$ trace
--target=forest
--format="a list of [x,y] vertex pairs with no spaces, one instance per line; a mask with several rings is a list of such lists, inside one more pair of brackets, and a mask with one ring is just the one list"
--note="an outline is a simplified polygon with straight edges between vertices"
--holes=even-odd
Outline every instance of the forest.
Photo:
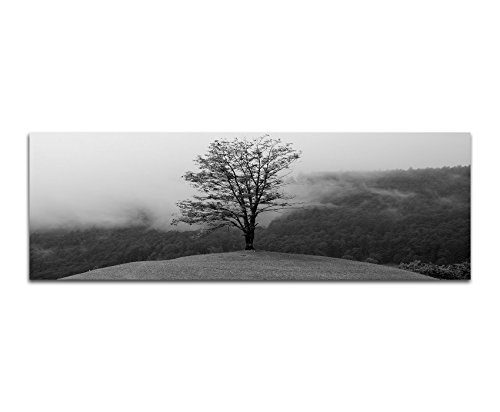
[[[294,187],[305,187],[307,200],[298,208],[285,213],[271,221],[267,227],[258,227],[255,236],[255,249],[281,252],[320,255],[390,265],[406,264],[416,261],[439,265],[449,265],[467,262],[470,258],[470,166],[366,172],[342,172],[300,176],[294,179]],[[103,267],[136,261],[172,259],[188,255],[227,252],[244,249],[244,238],[238,230],[225,228],[206,235],[198,231],[161,230],[144,225],[106,228],[102,227],[64,228],[37,230],[30,233],[30,279],[54,279]]]

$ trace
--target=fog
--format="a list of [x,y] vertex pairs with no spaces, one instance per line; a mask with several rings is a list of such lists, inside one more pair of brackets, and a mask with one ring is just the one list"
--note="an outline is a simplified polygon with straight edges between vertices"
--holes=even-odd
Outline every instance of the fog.
[[[176,210],[175,203],[190,196],[195,191],[180,177],[188,170],[196,170],[193,161],[197,155],[205,153],[210,142],[216,139],[259,136],[264,133],[32,133],[29,138],[29,172],[30,230],[43,228],[96,226],[117,226],[146,223],[158,228],[167,228]],[[471,136],[466,133],[270,133],[271,137],[293,143],[295,148],[302,151],[302,158],[292,167],[292,177],[295,183],[289,187],[301,202],[313,201],[320,191],[346,190],[337,184],[330,183],[322,187],[307,185],[307,175],[338,171],[365,171],[469,165],[471,160]],[[265,225],[273,216],[262,220]]]

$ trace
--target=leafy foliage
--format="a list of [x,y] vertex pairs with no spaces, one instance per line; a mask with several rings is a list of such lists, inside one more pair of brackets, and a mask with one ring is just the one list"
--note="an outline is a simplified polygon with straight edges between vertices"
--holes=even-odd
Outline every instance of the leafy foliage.
[[195,161],[200,171],[196,172],[189,171],[182,177],[202,193],[191,198],[177,203],[182,215],[172,221],[173,225],[179,222],[202,225],[206,231],[212,231],[225,226],[234,226],[245,234],[247,249],[253,249],[254,230],[258,225],[255,220],[261,213],[279,210],[291,206],[291,198],[282,191],[284,183],[282,172],[290,167],[291,163],[299,158],[300,153],[293,149],[290,144],[284,144],[278,139],[272,139],[267,135],[253,139],[216,140],[211,143],[206,156],[198,156]]
[[441,279],[454,280],[468,280],[471,278],[470,271],[470,262],[466,261],[461,263],[449,265],[437,265],[430,263],[425,263],[418,260],[408,263],[401,263],[398,268],[430,276]]
[[30,235],[30,279],[55,279],[103,267],[136,261],[173,259],[184,256],[202,254],[227,252],[241,249],[241,234],[235,230],[219,230],[207,236],[199,237],[193,236],[193,232],[163,231],[136,226],[124,228],[92,228],[81,230],[56,230],[35,232]]
[[321,192],[316,199],[316,206],[295,212],[271,222],[266,231],[266,235],[261,237],[257,245],[261,249],[294,253],[316,254],[347,259],[364,260],[371,258],[383,264],[396,264],[418,260],[442,265],[460,262],[470,258],[470,167],[447,168],[381,172],[367,174],[353,173],[330,174],[317,178],[308,178],[306,183],[323,189],[331,183],[331,190]]

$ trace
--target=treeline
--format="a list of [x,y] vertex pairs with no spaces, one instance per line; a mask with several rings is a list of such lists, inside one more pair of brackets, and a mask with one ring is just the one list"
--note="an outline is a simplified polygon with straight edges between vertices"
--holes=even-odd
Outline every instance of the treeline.
[[103,267],[136,261],[153,260],[167,260],[189,255],[213,253],[241,250],[242,237],[233,230],[227,231],[220,230],[205,237],[196,238],[196,232],[163,231],[137,226],[125,228],[92,228],[80,230],[65,230],[43,231],[30,234],[30,279],[55,279]]
[[[255,248],[281,252],[313,254],[385,264],[409,263],[416,260],[439,265],[448,265],[463,262],[470,258],[470,167],[437,168],[367,173],[332,173],[301,178],[305,187],[312,189],[311,205],[273,220],[267,228],[257,228]],[[92,228],[81,230],[57,230],[33,232],[30,236],[30,275],[32,279],[53,279],[102,267],[142,260],[164,260],[190,255],[233,251],[243,249],[243,236],[236,230],[222,229],[207,236],[201,236],[196,232],[162,231],[142,226],[121,228]]]
[[[470,257],[470,166],[449,168],[383,172],[368,174],[334,174],[321,177],[320,187],[333,182],[334,189],[318,198],[320,206],[305,209],[273,221],[260,241],[260,248],[275,251],[316,254],[358,260],[397,264],[416,260],[435,263],[440,265],[461,262]],[[309,179],[308,184],[319,184],[313,179]]]

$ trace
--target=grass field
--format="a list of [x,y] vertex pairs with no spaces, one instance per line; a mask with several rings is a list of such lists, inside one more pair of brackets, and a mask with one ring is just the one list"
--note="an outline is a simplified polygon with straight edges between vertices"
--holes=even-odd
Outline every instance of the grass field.
[[274,281],[293,280],[297,281],[308,280],[358,280],[407,281],[436,280],[428,276],[385,266],[328,257],[260,251],[254,252],[243,251],[234,252],[189,256],[171,260],[135,262],[94,270],[84,273],[63,278],[61,280],[173,280],[178,281],[205,280]]

